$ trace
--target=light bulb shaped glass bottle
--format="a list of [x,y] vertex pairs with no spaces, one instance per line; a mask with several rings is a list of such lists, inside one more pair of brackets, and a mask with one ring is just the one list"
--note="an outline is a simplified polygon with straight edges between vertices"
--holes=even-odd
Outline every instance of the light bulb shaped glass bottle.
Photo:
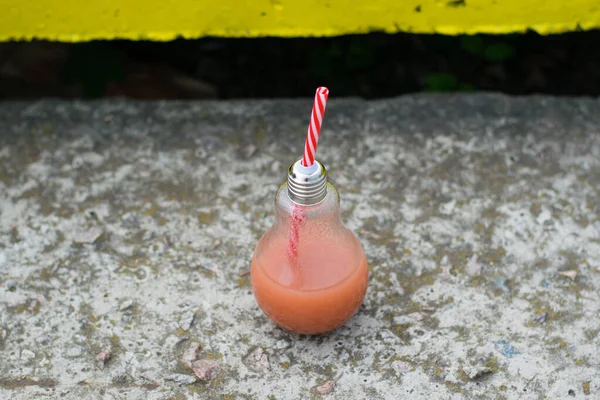
[[263,312],[277,324],[287,330],[304,334],[321,334],[335,329],[350,319],[357,311],[365,296],[368,278],[368,267],[364,251],[358,239],[344,224],[341,219],[339,195],[337,189],[328,181],[326,169],[319,163],[313,172],[307,174],[297,161],[288,171],[288,181],[278,189],[275,199],[275,222],[259,241],[252,259],[251,276],[254,295]]

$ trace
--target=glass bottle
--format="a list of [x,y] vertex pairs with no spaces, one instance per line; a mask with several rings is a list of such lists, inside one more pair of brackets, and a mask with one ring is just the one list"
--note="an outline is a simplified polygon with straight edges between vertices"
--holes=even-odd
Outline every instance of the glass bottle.
[[335,329],[343,324],[356,313],[365,296],[368,278],[368,267],[364,251],[356,236],[344,225],[341,219],[339,195],[337,189],[327,180],[327,172],[322,164],[317,161],[310,167],[304,167],[299,160],[288,169],[288,181],[280,187],[275,196],[275,222],[259,241],[253,256],[251,267],[252,286],[256,300],[265,314],[277,324],[287,330],[304,334],[321,334]]

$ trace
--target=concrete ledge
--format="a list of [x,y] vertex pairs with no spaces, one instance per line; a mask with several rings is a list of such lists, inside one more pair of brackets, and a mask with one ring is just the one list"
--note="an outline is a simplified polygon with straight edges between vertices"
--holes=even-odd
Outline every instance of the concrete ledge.
[[0,0],[0,40],[43,39],[66,41],[83,41],[100,39],[171,40],[179,37],[194,38],[210,36],[243,37],[277,36],[281,37],[326,36],[365,33],[374,31],[455,34],[489,33],[493,34],[521,32],[532,30],[545,34],[596,28],[600,26],[600,9],[596,0],[559,1],[530,0],[525,2],[517,0],[477,0],[431,0],[409,1],[385,0],[358,1],[348,0],[286,0],[252,1],[226,0],[165,2],[160,0],[132,0],[114,1],[94,0],[77,4],[65,1],[39,0],[17,3],[11,0]]
[[[332,334],[316,338],[298,337],[278,329],[257,309],[246,273],[255,242],[272,221],[272,197],[290,162],[299,157],[311,101],[200,103],[133,103],[128,101],[4,103],[0,104],[0,398],[30,399],[46,396],[70,399],[105,397],[231,399],[351,399],[568,398],[594,398],[600,394],[600,134],[600,101],[584,99],[514,98],[491,95],[457,96],[420,96],[373,102],[330,101],[319,153],[341,193],[344,220],[361,237],[371,265],[370,287],[364,306],[352,321]],[[347,162],[364,166],[355,170],[344,168]]]

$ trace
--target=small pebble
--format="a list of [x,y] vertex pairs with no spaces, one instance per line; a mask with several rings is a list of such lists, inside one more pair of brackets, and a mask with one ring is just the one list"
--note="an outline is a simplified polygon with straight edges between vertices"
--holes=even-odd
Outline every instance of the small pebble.
[[27,349],[23,349],[21,353],[21,359],[27,361],[33,360],[36,356],[33,352]]
[[416,321],[420,321],[423,320],[424,317],[423,314],[422,314],[418,312],[413,312],[415,313],[408,314],[407,316],[412,319]]
[[249,354],[246,361],[249,367],[253,370],[257,372],[264,372],[269,369],[270,365],[268,355],[264,352],[262,348],[258,347]]
[[333,380],[329,380],[327,381],[321,385],[315,387],[315,391],[320,394],[325,395],[330,393],[334,391],[335,387],[335,383]]
[[493,372],[494,371],[490,368],[486,366],[479,364],[474,366],[469,366],[464,369],[465,374],[467,375],[470,380],[475,380]]
[[184,330],[188,330],[191,328],[195,318],[195,315],[193,311],[189,310],[182,314],[179,324],[180,328]]
[[537,314],[534,320],[538,323],[543,323],[545,322],[547,317],[547,313],[544,312]]
[[133,300],[129,300],[126,300],[120,303],[119,307],[119,311],[124,311],[132,307],[134,303]]
[[503,277],[497,277],[499,278],[495,278],[494,283],[495,288],[503,291],[507,291],[508,289],[508,279]]
[[103,342],[103,346],[102,349],[96,356],[97,365],[101,368],[104,368],[107,362],[111,359],[113,352],[113,346],[110,340],[105,339]]
[[73,241],[76,243],[83,244],[92,244],[103,234],[102,230],[96,227],[93,227],[88,230],[84,232],[80,233],[75,237]]
[[5,282],[6,291],[7,290],[11,292],[15,292],[17,288],[17,282],[13,280],[9,280]]
[[562,271],[558,272],[558,275],[564,276],[569,278],[572,280],[574,280],[577,276],[577,271],[573,270],[568,270],[570,271]]
[[199,343],[195,342],[191,342],[188,346],[186,350],[184,352],[181,358],[182,363],[188,367],[188,368],[192,368],[192,363],[197,360],[199,352],[201,347]]
[[218,373],[220,367],[218,363],[212,360],[205,359],[207,360],[197,360],[192,363],[192,369],[197,377],[201,380],[206,382],[214,378]]
[[197,379],[196,377],[192,375],[178,374],[172,374],[166,378],[166,380],[173,381],[174,381],[182,385],[186,385],[193,384]]
[[113,352],[107,351],[102,351],[96,356],[96,360],[99,367],[104,367],[105,365],[111,357],[112,353]]

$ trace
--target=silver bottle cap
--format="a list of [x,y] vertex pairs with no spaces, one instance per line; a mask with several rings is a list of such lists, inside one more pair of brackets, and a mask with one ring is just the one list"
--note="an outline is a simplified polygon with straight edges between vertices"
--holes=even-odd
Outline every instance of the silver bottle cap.
[[287,194],[291,201],[299,205],[309,206],[318,204],[325,199],[327,192],[327,172],[325,168],[321,163],[317,161],[310,167],[304,167],[299,160],[290,166],[288,170],[288,179]]

